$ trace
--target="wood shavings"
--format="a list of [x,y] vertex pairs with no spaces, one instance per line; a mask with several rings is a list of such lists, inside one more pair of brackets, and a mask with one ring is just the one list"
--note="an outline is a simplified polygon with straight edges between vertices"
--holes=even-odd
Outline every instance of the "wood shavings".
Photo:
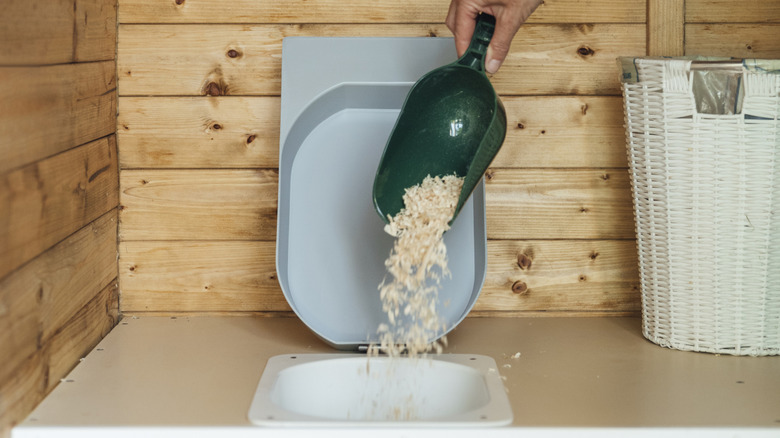
[[396,237],[392,251],[385,263],[389,276],[379,287],[383,310],[387,315],[389,323],[380,325],[379,330],[381,344],[370,349],[375,355],[379,350],[396,357],[405,351],[410,357],[434,351],[440,354],[446,344],[445,337],[429,344],[428,340],[447,330],[436,309],[440,280],[448,275],[446,247],[443,241],[443,234],[450,228],[449,223],[455,211],[464,179],[454,175],[426,177],[422,183],[406,189],[404,197],[404,208],[395,217],[389,218],[389,223],[385,228],[386,232]]

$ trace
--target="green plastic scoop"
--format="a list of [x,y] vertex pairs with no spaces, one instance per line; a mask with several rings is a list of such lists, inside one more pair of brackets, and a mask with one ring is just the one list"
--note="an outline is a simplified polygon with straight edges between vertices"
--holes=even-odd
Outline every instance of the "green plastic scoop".
[[498,152],[505,138],[507,122],[504,108],[485,73],[484,66],[487,48],[495,26],[495,17],[483,13],[478,16],[474,33],[468,50],[457,61],[431,71],[419,79],[410,90],[386,145],[374,180],[373,197],[377,213],[386,223],[404,207],[403,198],[406,189],[422,182],[426,176],[442,176],[455,174],[466,179],[452,220],[456,217]]

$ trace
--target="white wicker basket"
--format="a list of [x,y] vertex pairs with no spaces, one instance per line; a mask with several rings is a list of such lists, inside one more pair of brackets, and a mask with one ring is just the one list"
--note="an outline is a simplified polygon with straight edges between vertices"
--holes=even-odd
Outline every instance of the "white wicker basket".
[[689,59],[621,59],[624,66],[623,90],[629,163],[634,201],[642,299],[643,333],[646,338],[662,346],[683,350],[740,355],[780,355],[780,75],[747,62],[742,64],[741,90],[742,110],[740,114],[718,115],[697,113],[692,86],[691,66],[702,65]]

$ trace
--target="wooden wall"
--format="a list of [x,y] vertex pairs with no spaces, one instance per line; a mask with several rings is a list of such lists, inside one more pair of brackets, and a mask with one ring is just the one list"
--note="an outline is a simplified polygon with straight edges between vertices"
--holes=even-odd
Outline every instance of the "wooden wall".
[[[133,313],[289,312],[275,277],[274,257],[276,212],[281,41],[287,36],[451,36],[443,23],[449,0],[289,0],[282,2],[195,0],[120,0],[118,50],[119,114],[117,132],[120,156],[120,279],[123,311]],[[625,55],[703,53],[758,56],[777,55],[778,1],[750,0],[735,10],[729,0],[546,0],[517,35],[509,59],[492,79],[507,108],[510,128],[505,145],[487,175],[489,269],[485,287],[472,315],[613,315],[639,312],[639,301],[632,210],[625,152],[622,107],[615,57]]]
[[[290,313],[275,278],[274,255],[281,41],[284,36],[450,36],[443,22],[449,0],[290,0],[271,2],[252,0],[119,0],[118,15],[115,0],[5,0],[0,25],[0,157],[0,436],[5,436],[117,321],[120,283],[122,310],[131,313]],[[669,55],[694,54],[780,58],[780,0],[703,0],[547,0],[517,35],[510,57],[493,81],[507,108],[511,128],[505,146],[488,173],[489,270],[485,289],[472,315],[613,315],[637,312],[639,303],[634,240],[615,57],[622,55]]]
[[[289,312],[276,278],[274,261],[277,182],[281,42],[285,36],[452,36],[443,23],[450,0],[330,0],[273,2],[200,0],[121,0],[119,9],[118,64],[119,101],[118,138],[120,157],[120,280],[124,313],[224,312]],[[489,268],[487,282],[474,314],[533,312],[576,314],[630,313],[638,310],[636,259],[634,255],[633,224],[624,147],[623,119],[615,57],[646,53],[646,0],[550,0],[544,4],[517,36],[512,53],[493,81],[507,108],[510,126],[506,144],[490,170],[487,188]]]
[[116,143],[116,77],[115,73],[116,21],[116,0],[51,0],[44,2],[5,0],[0,25],[0,96],[0,296],[0,436],[7,436],[10,427],[22,420],[32,409],[114,325],[118,315],[117,246],[118,166]]

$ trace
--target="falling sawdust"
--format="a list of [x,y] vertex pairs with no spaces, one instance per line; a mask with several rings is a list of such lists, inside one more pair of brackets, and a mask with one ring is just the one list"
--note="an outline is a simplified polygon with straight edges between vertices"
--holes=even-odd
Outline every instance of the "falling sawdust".
[[442,177],[426,177],[422,183],[406,189],[404,197],[404,208],[395,217],[389,218],[389,223],[385,228],[386,232],[396,237],[392,251],[385,263],[389,276],[379,286],[382,307],[388,318],[389,324],[383,324],[379,326],[380,344],[371,346],[373,355],[382,352],[392,356],[399,356],[404,353],[411,357],[434,351],[440,353],[446,345],[446,338],[442,337],[436,341],[429,342],[447,329],[436,309],[441,278],[449,275],[446,246],[443,241],[443,235],[450,227],[449,223],[454,214],[463,184],[463,178],[450,175]]

